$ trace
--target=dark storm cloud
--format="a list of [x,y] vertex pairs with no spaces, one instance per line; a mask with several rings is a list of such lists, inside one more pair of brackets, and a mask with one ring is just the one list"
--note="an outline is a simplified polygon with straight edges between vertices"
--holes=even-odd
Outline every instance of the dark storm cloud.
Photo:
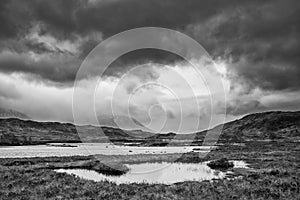
[[25,30],[30,26],[30,21],[26,6],[23,1],[15,2],[16,1],[4,0],[0,2],[0,22],[1,26],[0,33],[0,39],[14,38],[23,35]]
[[15,36],[22,30],[37,23],[41,24],[43,28],[40,30],[40,34],[51,34],[61,39],[76,39],[75,34],[87,35],[91,32],[98,31],[104,34],[105,38],[120,32],[134,28],[146,26],[154,26],[170,28],[181,30],[187,25],[193,23],[200,22],[227,8],[250,4],[249,2],[241,0],[230,0],[226,1],[220,0],[207,0],[203,1],[193,0],[166,0],[162,1],[158,0],[101,0],[97,1],[79,0],[54,0],[50,1],[46,0],[30,0],[25,2],[21,2],[13,0],[9,1],[5,0],[0,3],[1,15],[1,21],[3,25],[1,29],[1,34]]
[[300,89],[300,59],[299,55],[300,49],[300,1],[292,0],[286,1],[275,1],[256,3],[246,6],[233,9],[229,9],[217,14],[204,24],[192,25],[187,30],[193,35],[210,50],[210,52],[215,58],[220,57],[225,60],[227,60],[229,72],[233,79],[238,79],[242,81],[252,88],[259,87],[268,90],[296,90]]
[[33,13],[36,19],[43,22],[46,27],[46,32],[52,31],[63,37],[63,36],[70,37],[70,33],[76,33],[85,34],[91,31],[100,31],[107,37],[112,35],[129,29],[146,26],[154,26],[178,29],[182,29],[188,24],[201,21],[210,16],[227,7],[248,4],[248,1],[234,0],[225,1],[219,0],[209,0],[204,1],[192,0],[183,1],[179,0],[167,0],[163,1],[157,0],[128,0],[122,1],[118,0],[82,1],[72,0],[70,1],[58,0],[52,1],[34,1],[31,6],[33,7]]
[[[0,71],[10,73],[16,72],[34,74],[43,79],[58,82],[68,82],[73,80],[81,61],[100,41],[90,36],[96,33],[102,34],[104,39],[112,35],[128,29],[147,26],[155,26],[169,28],[184,32],[197,39],[209,52],[215,58],[220,58],[227,61],[231,78],[247,84],[252,88],[259,87],[270,90],[300,89],[300,61],[299,54],[300,48],[299,29],[300,19],[299,0],[254,0],[250,1],[240,0],[185,0],[105,0],[93,1],[83,0],[79,1],[75,0],[33,0],[25,1],[5,0],[0,2],[0,22],[1,26],[0,35],[1,50]],[[116,75],[127,66],[149,62],[168,63],[173,63],[181,59],[173,55],[157,50],[139,50],[128,54],[115,61],[107,75]],[[43,42],[29,40],[24,37],[30,33],[31,28],[38,25],[37,35],[49,35],[61,42],[67,40],[77,44],[81,38],[86,38],[77,48],[77,54],[72,55],[57,47],[51,48]],[[51,59],[41,59],[37,61],[28,58],[21,53],[31,51],[38,55],[51,54]],[[14,57],[3,57],[5,51],[11,51]]]
[[[25,42],[25,46],[26,46],[28,50],[32,51],[38,54],[47,53],[54,53],[55,51],[48,47],[45,43],[32,41],[27,41]],[[58,49],[56,49],[57,51],[63,53]]]
[[63,56],[59,58],[59,56],[43,58],[43,59],[37,61],[25,54],[21,54],[8,52],[2,52],[0,55],[0,71],[6,73],[24,73],[28,74],[33,78],[34,78],[61,83],[65,82],[65,83],[73,81],[75,78],[78,64],[76,62],[73,57],[67,58]]
[[[174,64],[177,62],[182,62],[183,58],[175,54],[162,50],[157,49],[153,49],[147,48],[149,49],[141,49],[133,51],[132,51],[121,56],[117,59],[108,67],[104,73],[104,75],[111,76],[120,76],[131,68],[140,65],[152,63],[155,63],[163,65],[168,64]],[[139,76],[143,79],[144,79],[146,75],[144,70],[144,72],[140,73]],[[151,65],[149,65],[149,71],[148,69],[147,72],[150,76],[153,72],[151,69]],[[154,80],[157,77],[153,77]],[[143,68],[145,70],[146,70],[144,66]]]

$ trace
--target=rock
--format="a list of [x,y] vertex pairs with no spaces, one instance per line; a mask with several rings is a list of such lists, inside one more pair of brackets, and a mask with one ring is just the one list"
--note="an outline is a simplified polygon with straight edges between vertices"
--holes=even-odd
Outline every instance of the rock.
[[210,168],[215,169],[225,169],[232,168],[234,166],[233,162],[228,161],[228,159],[226,158],[220,158],[222,159],[212,161],[207,164]]

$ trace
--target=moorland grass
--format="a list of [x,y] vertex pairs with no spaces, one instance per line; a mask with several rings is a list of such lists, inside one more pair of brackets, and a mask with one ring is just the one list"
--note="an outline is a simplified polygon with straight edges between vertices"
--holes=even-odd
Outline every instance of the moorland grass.
[[[81,179],[75,176],[62,173],[58,173],[46,166],[57,165],[74,163],[91,162],[92,157],[52,158],[0,159],[0,199],[112,199],[300,199],[299,142],[272,142],[249,142],[244,146],[225,145],[212,152],[205,158],[201,158],[195,153],[184,154],[178,161],[187,162],[192,162],[217,159],[226,157],[230,160],[244,160],[249,164],[250,170],[235,170],[235,176],[220,180],[197,182],[183,182],[170,185],[158,184],[122,184],[118,185],[114,183],[106,181],[97,182]],[[121,163],[127,161],[133,162],[138,161],[142,158],[147,161],[162,161],[170,159],[170,155],[155,155],[146,159],[147,155],[132,155],[128,156],[113,156],[111,159],[115,162]]]

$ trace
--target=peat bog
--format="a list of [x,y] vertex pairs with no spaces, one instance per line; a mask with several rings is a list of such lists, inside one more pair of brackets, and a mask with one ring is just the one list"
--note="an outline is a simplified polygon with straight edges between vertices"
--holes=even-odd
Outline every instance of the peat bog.
[[[300,183],[299,162],[299,142],[285,141],[275,141],[271,142],[246,142],[244,146],[230,145],[222,145],[214,151],[210,152],[207,157],[200,159],[197,153],[188,153],[181,156],[176,162],[184,162],[191,163],[200,162],[225,158],[229,160],[243,160],[249,164],[249,169],[233,168],[233,173],[223,179],[218,179],[210,181],[189,181],[167,185],[163,184],[136,183],[126,184],[117,184],[113,182],[105,181],[101,181],[97,182],[80,178],[76,176],[64,173],[57,173],[52,169],[65,168],[75,168],[90,169],[101,172],[107,171],[112,172],[112,170],[96,162],[92,156],[88,157],[68,157],[5,159],[0,159],[0,175],[1,181],[0,186],[0,195],[2,199],[28,199],[28,197],[35,199],[103,199],[107,198],[114,199],[185,199],[188,197],[194,199],[232,199],[298,199],[300,194],[299,187]],[[111,160],[115,163],[124,164],[126,160],[130,163],[139,163],[142,156],[146,162],[168,161],[173,155],[153,155],[149,158],[146,156],[138,155],[112,156]],[[105,155],[101,157],[105,160]]]

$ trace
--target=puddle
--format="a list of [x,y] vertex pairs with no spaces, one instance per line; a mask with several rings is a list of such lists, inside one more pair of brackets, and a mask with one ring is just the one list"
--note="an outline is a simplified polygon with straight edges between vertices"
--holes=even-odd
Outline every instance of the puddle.
[[[223,172],[209,168],[206,164],[206,162],[202,163],[173,163],[163,162],[161,163],[152,163],[132,164],[128,164],[130,171],[124,175],[118,176],[112,176],[106,175],[96,172],[92,170],[76,169],[61,169],[55,170],[55,172],[72,174],[84,179],[92,180],[97,181],[101,181],[106,180],[114,182],[118,184],[127,183],[158,183],[171,184],[179,182],[188,181],[199,181],[217,179],[224,178],[227,174],[227,172]],[[241,168],[245,168],[248,166],[242,161],[234,161],[235,167]]]

